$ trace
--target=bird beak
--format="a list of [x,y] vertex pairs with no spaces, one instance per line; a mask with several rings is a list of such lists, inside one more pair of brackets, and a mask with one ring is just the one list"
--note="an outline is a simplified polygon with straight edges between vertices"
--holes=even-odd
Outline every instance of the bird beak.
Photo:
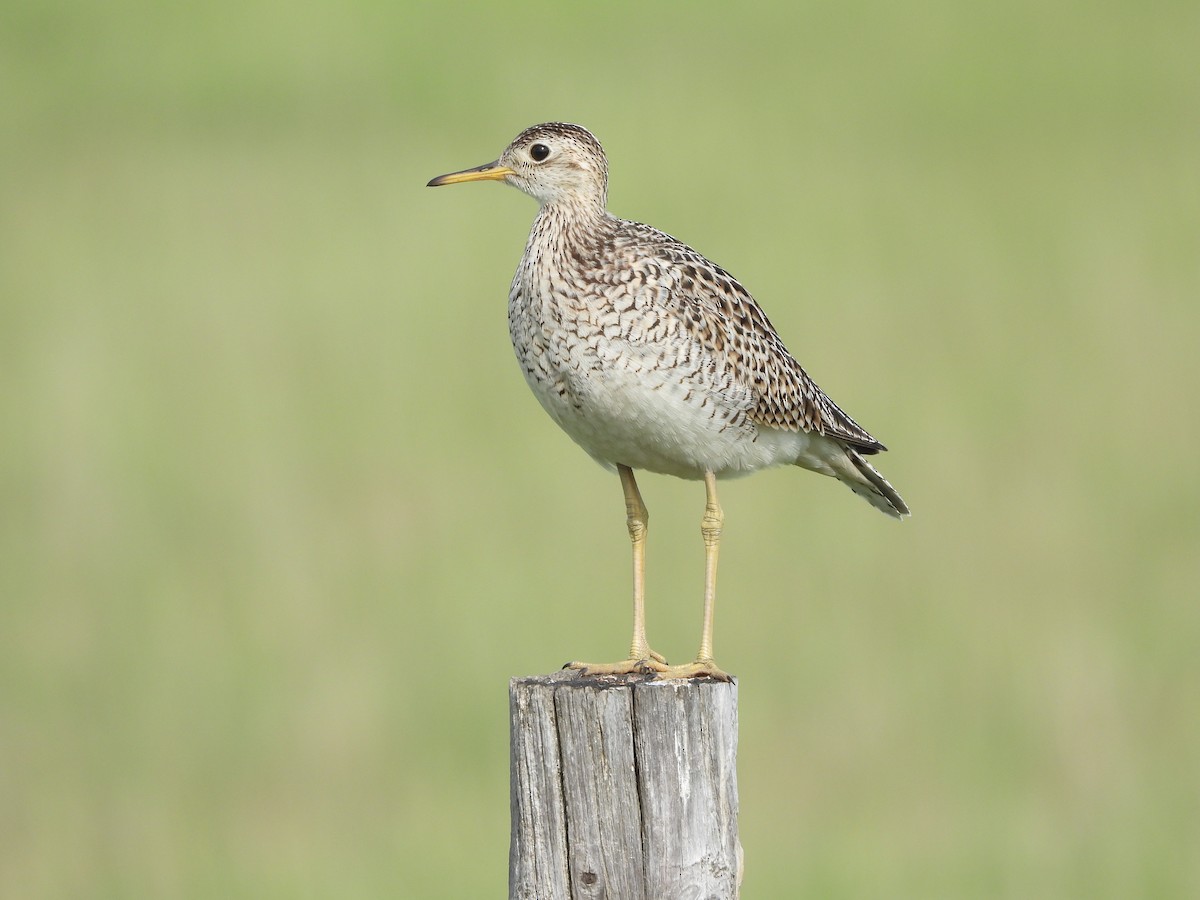
[[507,176],[516,174],[513,170],[499,164],[499,159],[477,167],[439,176],[429,181],[427,186],[433,187],[464,182],[487,180],[504,180]]

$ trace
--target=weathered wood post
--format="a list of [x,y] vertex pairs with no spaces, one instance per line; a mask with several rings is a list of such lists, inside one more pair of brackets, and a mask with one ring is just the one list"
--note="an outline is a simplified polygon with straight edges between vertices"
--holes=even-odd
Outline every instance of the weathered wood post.
[[510,685],[511,761],[511,830],[509,898],[515,900],[734,900],[739,896],[743,856],[737,834],[737,684],[707,680],[657,681],[644,677],[584,677],[571,670],[550,675],[513,679]]

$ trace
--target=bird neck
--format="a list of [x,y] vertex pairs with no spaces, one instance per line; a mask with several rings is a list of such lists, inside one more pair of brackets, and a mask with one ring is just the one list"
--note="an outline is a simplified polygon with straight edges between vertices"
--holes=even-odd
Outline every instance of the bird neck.
[[604,209],[603,199],[590,203],[574,198],[569,201],[551,201],[542,205],[531,229],[530,244],[561,252],[569,248],[575,249],[593,244],[609,230],[609,223],[615,219]]

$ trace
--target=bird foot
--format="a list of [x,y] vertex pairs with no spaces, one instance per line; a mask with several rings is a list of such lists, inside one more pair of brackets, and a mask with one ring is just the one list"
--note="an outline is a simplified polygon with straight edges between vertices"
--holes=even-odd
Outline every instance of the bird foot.
[[650,656],[642,657],[634,657],[614,663],[599,664],[574,661],[567,663],[562,667],[580,671],[583,676],[636,674],[643,675],[660,675],[670,668],[663,657],[654,651],[649,651]]
[[720,681],[729,682],[733,680],[732,676],[717,667],[712,659],[697,659],[691,663],[673,666],[666,666],[661,669],[657,670],[657,678],[661,680],[677,680],[697,678],[710,678]]

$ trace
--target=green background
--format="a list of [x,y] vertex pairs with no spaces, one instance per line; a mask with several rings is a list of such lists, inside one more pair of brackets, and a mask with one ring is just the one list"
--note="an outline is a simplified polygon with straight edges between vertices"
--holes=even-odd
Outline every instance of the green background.
[[[535,205],[497,184],[426,190],[430,176],[492,160],[522,127],[551,118],[584,123],[604,141],[611,160],[611,209],[680,236],[743,280],[821,386],[893,450],[878,462],[915,511],[898,525],[829,480],[787,469],[728,484],[715,655],[741,679],[741,824],[748,897],[1200,897],[1200,477],[1197,472],[1200,313],[1200,7],[1193,2],[787,3],[448,4],[5,0],[0,18],[0,895],[17,898],[504,897],[508,851],[507,680],[577,659],[616,659],[628,645],[628,552],[619,484],[559,433],[526,390],[507,344],[505,296]],[[676,662],[694,653],[701,613],[700,485],[648,475],[650,640]]]

